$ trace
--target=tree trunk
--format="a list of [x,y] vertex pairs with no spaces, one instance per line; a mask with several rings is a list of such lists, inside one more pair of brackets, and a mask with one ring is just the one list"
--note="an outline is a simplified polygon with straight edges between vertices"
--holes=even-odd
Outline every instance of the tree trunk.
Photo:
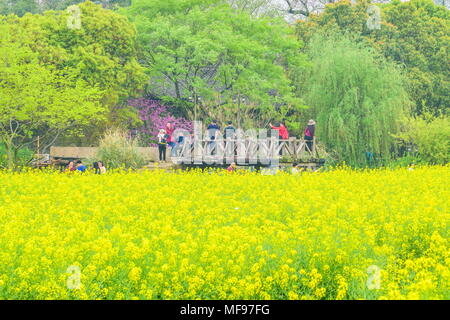
[[16,159],[17,151],[13,144],[9,142],[5,142],[5,145],[7,157],[8,169],[14,169],[16,163]]

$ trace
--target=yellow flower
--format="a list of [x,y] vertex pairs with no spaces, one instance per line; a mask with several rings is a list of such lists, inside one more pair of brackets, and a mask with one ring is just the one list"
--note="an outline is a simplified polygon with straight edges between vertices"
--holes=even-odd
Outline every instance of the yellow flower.
[[69,175],[54,172],[27,170],[22,172],[0,171],[0,299],[330,299],[447,299],[450,285],[450,244],[448,239],[450,166],[431,166],[415,169],[413,173],[402,169],[355,170],[343,168],[298,176],[281,173],[275,176],[255,174],[224,175],[220,172],[204,173],[195,170],[172,173],[162,171],[114,172],[102,177],[93,174]]
[[138,267],[133,267],[130,271],[128,275],[128,278],[132,281],[138,281],[140,278],[142,270]]

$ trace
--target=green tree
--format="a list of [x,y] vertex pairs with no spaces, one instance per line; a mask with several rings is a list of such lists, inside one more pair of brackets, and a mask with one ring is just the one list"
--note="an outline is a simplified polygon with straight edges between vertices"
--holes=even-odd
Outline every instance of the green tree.
[[412,98],[416,103],[416,110],[420,113],[428,110],[434,113],[447,112],[450,105],[450,76],[450,11],[444,7],[436,5],[430,0],[413,0],[408,2],[395,1],[383,7],[383,16],[386,26],[378,33],[374,33],[373,37],[377,45],[387,57],[405,66],[408,74],[409,82],[409,92]]
[[168,100],[184,101],[186,115],[192,119],[215,117],[220,119],[234,116],[239,125],[245,120],[260,124],[277,115],[282,111],[292,111],[301,106],[292,78],[301,72],[305,59],[304,55],[299,52],[300,44],[294,37],[290,28],[281,19],[261,18],[253,18],[248,12],[235,10],[228,4],[222,1],[178,0],[135,0],[131,6],[123,10],[137,26],[139,43],[141,47],[142,61],[148,68],[151,79],[148,89],[149,94]]
[[34,0],[15,0],[17,1],[9,0],[0,0],[0,14],[3,15],[14,14],[19,16],[23,16],[26,13],[36,13],[40,10],[39,9],[38,3]]
[[[42,13],[49,10],[64,10],[70,6],[70,5],[79,4],[87,0],[0,0],[0,14],[3,15],[14,14],[20,17],[28,13],[36,14],[37,13]],[[93,2],[101,5],[105,8],[113,9],[119,6],[126,6],[131,4],[131,0],[94,0]]]
[[408,96],[403,86],[403,78],[398,69],[391,64],[384,61],[371,48],[344,37],[333,37],[317,36],[311,40],[308,52],[312,60],[312,68],[306,76],[306,102],[312,107],[313,115],[317,120],[317,138],[326,145],[328,149],[333,150],[339,155],[341,160],[353,165],[365,164],[367,152],[389,159],[394,147],[394,140],[391,135],[398,132],[400,121],[408,110],[409,103]]
[[50,141],[60,134],[73,128],[79,128],[99,119],[104,111],[100,103],[101,91],[96,87],[79,78],[78,75],[67,70],[63,72],[50,65],[45,65],[40,62],[38,53],[31,51],[30,46],[33,42],[23,30],[21,32],[7,24],[0,24],[0,141],[5,145],[8,159],[8,168],[14,167],[19,150],[34,143],[37,133],[43,141]]
[[147,79],[143,68],[137,60],[136,41],[136,31],[134,26],[128,22],[127,18],[113,11],[104,9],[100,6],[88,1],[79,5],[80,13],[80,25],[78,29],[73,27],[72,18],[72,13],[65,11],[49,11],[43,14],[27,15],[20,18],[13,16],[3,17],[4,21],[10,24],[15,32],[26,32],[31,39],[29,45],[32,51],[37,53],[39,62],[47,66],[52,66],[57,70],[63,73],[69,72],[92,86],[97,86],[102,91],[102,104],[109,109],[107,123],[85,130],[86,141],[97,141],[99,136],[106,126],[112,124],[125,126],[130,121],[139,121],[136,112],[126,104],[129,98],[139,96]]
[[380,28],[369,28],[367,22],[369,17],[368,10],[370,3],[364,0],[353,4],[349,0],[344,0],[326,6],[325,10],[320,14],[310,16],[308,21],[299,21],[297,25],[297,33],[301,39],[307,43],[314,34],[322,32],[339,32],[360,37],[360,41],[368,43],[389,59],[404,67],[407,75],[408,87],[408,92],[415,103],[415,110],[418,114],[428,110],[436,113],[447,112],[450,102],[449,96],[450,88],[449,76],[450,70],[450,61],[449,57],[450,45],[449,37],[450,31],[450,11],[444,7],[436,5],[430,0],[413,0],[406,2],[394,1],[388,4],[379,5],[381,12]]

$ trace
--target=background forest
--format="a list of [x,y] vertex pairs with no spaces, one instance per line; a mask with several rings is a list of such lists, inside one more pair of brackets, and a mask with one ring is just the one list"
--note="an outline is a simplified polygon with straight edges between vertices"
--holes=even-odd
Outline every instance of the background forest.
[[230,120],[242,128],[265,128],[271,121],[284,119],[292,136],[302,137],[304,126],[309,119],[317,120],[317,137],[333,163],[345,162],[355,166],[367,166],[367,153],[375,155],[379,165],[420,163],[441,164],[448,162],[450,153],[449,80],[450,13],[448,1],[415,0],[372,3],[368,1],[298,0],[122,0],[86,1],[62,0],[0,0],[0,166],[11,167],[26,162],[35,149],[38,136],[43,153],[52,145],[96,146],[104,132],[111,128],[121,128],[140,138],[141,144],[153,143],[155,133],[162,123],[173,121],[188,128],[192,120],[199,119],[206,123],[214,118],[223,123]]

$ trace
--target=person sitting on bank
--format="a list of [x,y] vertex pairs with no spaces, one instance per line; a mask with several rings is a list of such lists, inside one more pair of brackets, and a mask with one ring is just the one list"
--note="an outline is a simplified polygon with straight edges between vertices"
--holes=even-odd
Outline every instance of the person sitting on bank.
[[69,161],[69,162],[65,170],[67,172],[72,172],[77,170],[76,166],[75,165],[74,161]]
[[98,164],[99,170],[99,174],[105,174],[106,172],[106,168],[101,160],[100,162],[99,160]]
[[100,174],[100,170],[99,167],[98,162],[94,162],[93,164],[93,168],[95,172],[95,174]]
[[301,169],[298,163],[296,162],[294,162],[293,165],[291,172],[294,175],[296,175],[300,173],[301,171]]
[[83,164],[81,160],[78,160],[77,162],[76,169],[77,171],[84,172],[87,170],[87,167]]
[[234,163],[233,161],[227,169],[228,172],[235,172],[236,170],[237,165],[236,165],[235,161]]

